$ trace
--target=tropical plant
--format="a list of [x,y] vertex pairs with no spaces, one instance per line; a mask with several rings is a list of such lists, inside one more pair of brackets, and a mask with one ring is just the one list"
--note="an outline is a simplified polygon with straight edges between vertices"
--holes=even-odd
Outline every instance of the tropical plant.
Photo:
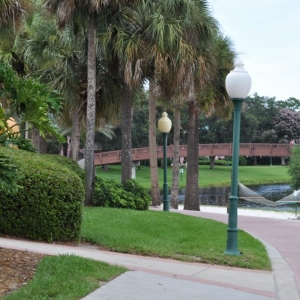
[[[38,129],[42,135],[51,134],[61,139],[56,126],[53,122],[50,113],[58,113],[60,109],[60,97],[57,92],[31,78],[23,78],[16,75],[10,67],[0,64],[0,81],[1,85],[0,90],[0,98],[4,112],[2,116],[2,121],[6,122],[13,117],[17,118],[16,124],[12,125],[21,127],[26,122],[30,123],[33,127]],[[6,134],[10,136],[10,128],[6,125],[4,128]]]
[[5,36],[13,34],[16,30],[17,29],[18,29],[22,22],[22,16],[24,12],[23,7],[22,8],[23,1],[11,0],[1,0],[0,3],[0,33],[2,37]]
[[227,116],[231,112],[232,104],[225,88],[225,78],[232,68],[234,55],[230,39],[225,37],[216,30],[212,36],[210,41],[205,48],[200,48],[197,68],[193,78],[194,85],[191,91],[191,96],[187,103],[189,108],[188,140],[187,169],[185,203],[184,208],[191,210],[199,210],[199,199],[198,180],[199,172],[198,163],[199,123],[199,113],[201,111],[208,115],[214,112],[221,116]]

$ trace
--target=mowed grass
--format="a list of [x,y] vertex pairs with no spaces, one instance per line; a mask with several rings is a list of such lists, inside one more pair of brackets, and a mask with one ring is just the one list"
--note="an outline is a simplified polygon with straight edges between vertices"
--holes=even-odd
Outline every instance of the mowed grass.
[[112,251],[141,255],[156,256],[164,258],[172,258],[187,261],[231,266],[245,268],[271,270],[271,265],[265,247],[256,239],[244,231],[239,230],[239,250],[243,253],[239,256],[229,256],[224,254],[226,246],[227,228],[225,224],[211,220],[174,213],[151,211],[138,211],[108,208],[90,207],[85,207],[82,228],[82,236],[85,240],[99,245]]
[[46,256],[40,261],[33,279],[29,283],[13,293],[2,298],[5,300],[41,300],[45,299],[62,300],[75,300],[80,299],[100,287],[100,282],[107,282],[126,271],[126,269],[122,267],[110,265],[106,263],[71,255],[62,255],[58,256]]
[[[264,184],[273,183],[289,183],[290,178],[287,172],[288,167],[284,166],[239,166],[239,181],[246,185]],[[199,187],[209,187],[230,186],[231,174],[231,167],[225,166],[215,166],[215,169],[211,170],[208,166],[201,166],[199,168]],[[112,179],[120,181],[121,167],[120,165],[110,165],[107,173],[101,167],[97,167],[97,176],[106,179]],[[142,165],[140,169],[136,168],[136,178],[137,182],[147,189],[150,189],[151,185],[150,170],[149,166],[144,166]],[[186,169],[184,166],[184,173],[179,175],[179,182],[180,188],[184,188],[186,185]],[[172,174],[172,168],[168,166],[168,177],[169,187],[171,186]],[[163,180],[163,169],[159,168],[159,179],[160,185],[162,188]]]

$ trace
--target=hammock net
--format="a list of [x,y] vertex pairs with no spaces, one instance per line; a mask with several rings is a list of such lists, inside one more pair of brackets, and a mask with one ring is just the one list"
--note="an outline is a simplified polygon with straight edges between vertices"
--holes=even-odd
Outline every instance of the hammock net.
[[299,200],[295,197],[293,193],[287,196],[282,199],[275,202],[269,200],[255,192],[247,187],[240,183],[239,184],[239,198],[248,201],[267,206],[277,206],[295,203],[299,202]]

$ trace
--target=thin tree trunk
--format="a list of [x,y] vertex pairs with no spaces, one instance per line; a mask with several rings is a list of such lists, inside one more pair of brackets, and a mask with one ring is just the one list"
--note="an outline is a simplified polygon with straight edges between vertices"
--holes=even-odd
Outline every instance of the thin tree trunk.
[[47,153],[47,141],[39,135],[39,130],[35,128],[33,128],[31,134],[32,141],[34,146],[38,153],[43,154]]
[[174,130],[173,151],[173,160],[172,175],[172,179],[171,200],[171,206],[176,209],[178,209],[178,200],[179,180],[179,169],[180,159],[179,155],[180,145],[180,111],[176,109],[174,111]]
[[130,180],[132,176],[132,159],[131,155],[132,143],[131,133],[132,123],[132,90],[126,83],[123,88],[122,107],[122,140],[121,163],[121,182],[124,183],[128,180]]
[[209,156],[210,164],[210,169],[214,169],[215,165],[215,156]]
[[[194,158],[193,167],[194,165],[193,171],[194,193],[193,197],[195,202],[195,208],[196,210],[200,210],[199,197],[199,151],[199,111],[197,108],[195,112],[194,137],[194,151],[193,156],[194,154]],[[196,203],[198,203],[198,206],[196,206]]]
[[161,203],[159,186],[158,175],[157,155],[156,134],[156,106],[154,93],[153,88],[154,90],[154,85],[150,80],[149,87],[149,140],[150,162],[151,185],[152,206],[153,205],[158,207]]
[[46,154],[47,152],[47,140],[41,136],[39,134],[40,144],[40,149],[39,153],[42,154]]
[[[196,108],[193,102],[189,102],[189,119],[188,128],[187,151],[187,167],[186,186],[186,190],[184,208],[186,210],[199,210],[199,195],[194,196],[197,192],[195,189],[195,177],[194,179],[195,173],[194,169],[195,167],[194,162],[195,142],[196,144],[195,137],[195,126]],[[198,163],[196,167],[198,168]]]
[[96,27],[95,14],[93,18],[91,15],[88,31],[88,66],[87,73],[88,78],[87,97],[87,105],[86,128],[85,159],[86,183],[86,190],[85,205],[91,205],[92,201],[92,188],[94,177],[94,147],[95,125],[95,121],[96,103],[95,99],[96,85]]
[[80,138],[80,130],[79,113],[79,109],[76,105],[72,110],[71,114],[72,122],[71,142],[71,156],[74,161],[78,161],[79,146]]
[[253,159],[254,159],[253,162],[254,165],[257,165],[257,156],[254,156]]

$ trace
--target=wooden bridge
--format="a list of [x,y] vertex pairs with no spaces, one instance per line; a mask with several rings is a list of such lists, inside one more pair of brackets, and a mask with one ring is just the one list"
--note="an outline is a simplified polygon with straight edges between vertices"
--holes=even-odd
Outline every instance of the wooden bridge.
[[[280,144],[246,143],[241,143],[240,146],[239,156],[270,156],[274,157],[277,156],[284,157],[289,156],[291,152],[290,149],[289,144]],[[232,156],[232,143],[226,144],[199,144],[198,149],[199,156]],[[95,151],[94,158],[94,165],[100,165],[116,163],[121,162],[121,149],[116,151],[104,152],[99,152]],[[145,148],[137,148],[131,150],[132,156],[132,161],[148,160],[150,156],[149,153],[149,147]],[[180,157],[187,157],[187,145],[180,145]],[[158,158],[163,158],[163,147],[158,145],[157,150],[157,154]],[[173,146],[167,146],[167,157],[173,157]]]

